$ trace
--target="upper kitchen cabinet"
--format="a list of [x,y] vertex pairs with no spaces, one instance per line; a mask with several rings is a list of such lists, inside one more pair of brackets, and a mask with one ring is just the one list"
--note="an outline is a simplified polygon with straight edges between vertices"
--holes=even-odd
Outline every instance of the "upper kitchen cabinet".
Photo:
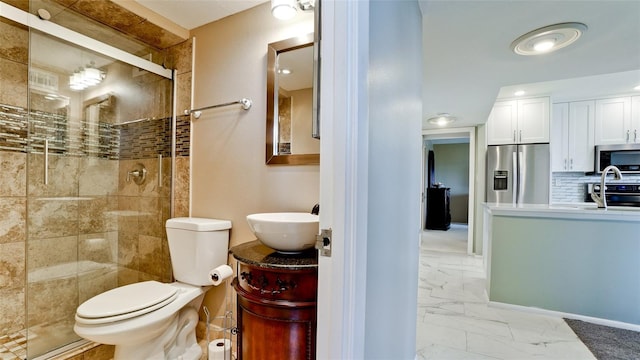
[[489,145],[514,144],[537,143],[549,143],[549,124],[550,120],[549,99],[548,97],[526,99],[505,101],[496,101],[487,122],[487,141]]
[[[632,97],[622,97],[596,100],[595,137],[595,145],[617,144],[636,143],[640,143],[640,102],[640,97],[636,96]],[[632,102],[636,108],[632,113]]]
[[640,143],[640,96],[633,96],[631,102],[632,100],[631,110],[632,108],[631,123],[631,127],[633,130],[631,135],[630,133],[630,143],[632,139],[633,143]]
[[489,145],[513,144],[516,140],[517,124],[517,101],[513,100],[514,101],[499,101],[495,103],[489,116],[487,123],[487,141]]
[[595,114],[595,101],[578,101],[580,102],[563,103],[553,104],[552,110],[551,127],[551,135],[550,139],[551,151],[552,171],[557,172],[589,172],[594,170],[594,152],[593,150],[595,142],[594,130]]

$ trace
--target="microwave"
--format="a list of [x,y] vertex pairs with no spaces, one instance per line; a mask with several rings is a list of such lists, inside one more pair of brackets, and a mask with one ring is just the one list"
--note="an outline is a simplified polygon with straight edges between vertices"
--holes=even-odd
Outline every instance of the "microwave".
[[595,147],[595,168],[597,173],[601,173],[607,166],[612,165],[616,166],[622,173],[640,174],[640,144],[624,144],[620,145],[600,145]]

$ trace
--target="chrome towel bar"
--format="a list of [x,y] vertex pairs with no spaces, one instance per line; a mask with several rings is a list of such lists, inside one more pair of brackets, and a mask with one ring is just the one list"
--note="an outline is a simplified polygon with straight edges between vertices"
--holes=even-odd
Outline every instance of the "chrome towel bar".
[[194,109],[184,111],[184,115],[189,115],[193,113],[195,118],[198,119],[201,115],[201,111],[204,110],[238,104],[242,105],[242,109],[246,110],[250,109],[252,105],[252,101],[246,98],[242,98],[241,100],[230,102],[215,105]]

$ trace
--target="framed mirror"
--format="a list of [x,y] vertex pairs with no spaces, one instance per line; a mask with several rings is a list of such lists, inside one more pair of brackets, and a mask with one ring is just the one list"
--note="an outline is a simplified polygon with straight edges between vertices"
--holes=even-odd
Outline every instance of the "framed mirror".
[[314,34],[311,34],[268,44],[267,63],[267,101],[266,124],[266,164],[273,165],[290,165],[319,164],[319,154],[320,142],[318,138],[313,136],[314,104]]

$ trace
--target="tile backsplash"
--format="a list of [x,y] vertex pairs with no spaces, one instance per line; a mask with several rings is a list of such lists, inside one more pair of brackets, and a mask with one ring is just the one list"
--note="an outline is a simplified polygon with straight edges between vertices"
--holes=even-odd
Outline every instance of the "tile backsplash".
[[[564,172],[556,172],[552,174],[551,201],[553,203],[562,203],[585,202],[585,187],[587,183],[595,183],[600,182],[600,176],[592,175],[585,175],[584,173]],[[640,183],[640,175],[633,175],[625,174],[619,182],[628,183]]]

